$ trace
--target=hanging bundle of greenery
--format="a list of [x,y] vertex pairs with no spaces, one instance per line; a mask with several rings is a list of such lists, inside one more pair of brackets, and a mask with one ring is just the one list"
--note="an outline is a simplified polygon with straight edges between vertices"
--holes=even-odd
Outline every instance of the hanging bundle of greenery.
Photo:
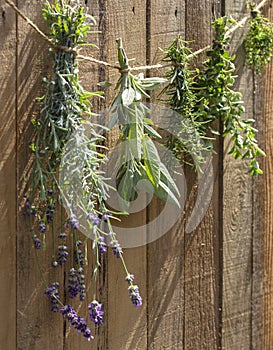
[[145,190],[164,200],[180,206],[177,198],[179,194],[178,188],[169,173],[166,167],[161,160],[156,147],[152,139],[160,139],[161,137],[153,127],[153,123],[150,117],[151,112],[149,108],[142,102],[142,98],[150,98],[144,90],[152,90],[160,86],[166,80],[162,78],[144,78],[143,74],[136,76],[131,73],[128,64],[128,59],[124,50],[121,39],[118,39],[118,53],[121,75],[117,85],[119,92],[112,104],[110,126],[119,125],[121,133],[122,149],[120,157],[119,171],[117,177],[117,188],[119,193],[124,200],[122,204],[128,207],[132,201],[136,199],[137,195],[136,189],[141,180],[147,180],[152,186],[144,185],[148,182],[141,182]]
[[[245,111],[243,104],[241,93],[237,92],[233,90],[235,79],[234,73],[235,69],[234,61],[235,56],[231,57],[228,50],[230,39],[229,34],[229,25],[234,25],[235,21],[226,17],[221,17],[211,24],[215,31],[215,38],[212,49],[206,53],[208,58],[204,63],[205,70],[202,72],[197,69],[197,75],[193,86],[196,96],[197,103],[195,107],[197,116],[201,126],[201,133],[207,133],[218,134],[218,131],[214,130],[213,122],[217,120],[221,121],[223,125],[222,137],[230,136],[232,145],[229,153],[236,158],[249,159],[249,171],[252,175],[263,174],[259,166],[257,159],[258,156],[265,156],[265,154],[258,146],[255,136],[257,130],[252,126],[254,119],[241,119]],[[212,142],[208,141],[210,149],[213,150],[213,146]]]
[[[164,57],[163,61],[172,63],[172,67],[166,72],[167,84],[162,91],[161,95],[166,94],[168,97],[167,102],[171,109],[175,112],[169,120],[168,130],[170,130],[170,134],[167,138],[166,146],[174,153],[177,159],[184,162],[193,165],[200,173],[202,165],[205,161],[205,158],[209,151],[205,142],[206,136],[202,129],[202,125],[198,119],[194,109],[197,102],[196,96],[193,90],[193,83],[192,72],[188,67],[193,56],[191,51],[186,45],[188,44],[178,36],[164,52]],[[194,162],[190,163],[190,156]]]
[[271,60],[273,49],[273,23],[267,18],[262,15],[259,11],[255,10],[256,3],[250,4],[251,13],[252,17],[249,23],[249,29],[246,38],[244,42],[244,46],[246,51],[246,61],[249,68],[255,70],[258,75],[262,70],[267,63]]
[[[55,0],[54,4],[46,3],[43,14],[51,29],[50,36],[55,48],[51,53],[54,63],[52,80],[45,80],[46,94],[38,101],[43,105],[40,113],[33,123],[36,131],[35,138],[30,146],[34,156],[30,190],[26,197],[25,208],[30,220],[31,232],[39,268],[39,250],[46,247],[49,231],[53,242],[52,265],[54,269],[67,267],[69,271],[67,278],[63,285],[57,281],[47,282],[42,271],[40,270],[45,287],[45,293],[49,299],[52,311],[61,313],[76,330],[89,340],[93,337],[85,319],[79,316],[69,303],[60,299],[59,288],[67,288],[66,295],[71,299],[79,298],[82,302],[86,297],[85,277],[89,245],[88,237],[81,241],[79,231],[83,231],[82,220],[88,223],[89,231],[87,236],[93,238],[93,249],[96,261],[93,272],[93,300],[88,306],[90,319],[99,327],[102,323],[103,313],[102,304],[97,301],[96,279],[100,264],[99,255],[106,253],[108,243],[116,257],[120,259],[125,270],[130,300],[136,306],[143,304],[137,285],[133,284],[134,276],[128,272],[123,256],[123,252],[112,229],[111,221],[116,213],[111,212],[106,206],[109,191],[109,187],[100,166],[107,159],[101,151],[103,139],[97,125],[92,122],[90,97],[101,97],[101,92],[90,93],[84,90],[80,83],[76,54],[76,47],[86,44],[84,40],[94,23],[94,18],[83,12],[83,8],[78,0],[63,1]],[[61,230],[56,232],[54,222],[56,207],[59,203],[66,206],[70,217],[63,219]],[[59,179],[59,172],[63,175]]]
[[[175,113],[169,124],[170,134],[167,139],[167,146],[181,162],[191,162],[199,173],[208,154],[214,151],[212,135],[220,133],[215,128],[215,120],[222,123],[221,137],[229,136],[232,144],[230,153],[234,158],[249,159],[249,170],[252,175],[262,174],[256,157],[266,155],[258,146],[255,136],[257,130],[252,126],[254,119],[242,119],[244,109],[241,94],[233,90],[235,81],[234,57],[229,54],[230,28],[236,21],[223,17],[212,23],[215,33],[212,49],[206,52],[207,59],[204,63],[204,70],[197,69],[194,74],[188,67],[193,54],[180,37],[176,38],[165,51],[164,62],[171,63],[165,78],[144,78],[143,74],[132,75],[121,39],[117,39],[120,76],[117,85],[118,93],[110,108],[111,118],[109,128],[95,123],[90,98],[102,96],[102,92],[87,92],[80,84],[76,49],[82,45],[95,46],[84,42],[94,23],[94,18],[85,13],[79,0],[55,0],[53,4],[47,2],[43,12],[44,18],[50,27],[51,55],[54,62],[52,79],[44,81],[46,94],[38,100],[42,106],[40,113],[32,123],[35,129],[35,137],[29,145],[34,157],[29,191],[25,201],[25,212],[29,217],[32,237],[38,264],[52,311],[61,313],[71,326],[89,340],[93,337],[85,319],[79,316],[67,300],[61,301],[59,288],[67,288],[65,295],[71,299],[79,298],[81,302],[87,297],[85,279],[88,251],[92,248],[95,258],[93,272],[93,300],[88,306],[90,320],[99,327],[103,321],[102,305],[97,299],[97,277],[100,267],[100,255],[106,253],[108,245],[123,265],[130,299],[135,306],[141,306],[142,302],[138,286],[133,284],[134,276],[128,272],[123,256],[123,252],[111,223],[120,214],[109,209],[106,204],[111,188],[101,167],[107,162],[103,133],[118,125],[120,132],[121,149],[116,180],[117,190],[122,198],[123,209],[128,211],[130,205],[137,197],[137,190],[141,188],[179,207],[179,191],[169,171],[162,161],[155,143],[161,139],[152,120],[152,109],[142,101],[149,97],[147,91],[157,88],[167,82],[161,93],[167,95],[167,103]],[[245,44],[248,64],[259,73],[269,60],[272,52],[272,24],[253,9],[253,17]],[[56,280],[48,282],[40,268],[38,251],[47,245],[49,230],[53,241],[52,265],[54,269],[68,267],[67,279],[62,285]],[[55,211],[58,204],[66,207],[68,215],[62,219],[62,228],[55,231]],[[85,232],[86,237],[81,241],[80,231]],[[93,238],[93,246],[89,247],[89,238]]]

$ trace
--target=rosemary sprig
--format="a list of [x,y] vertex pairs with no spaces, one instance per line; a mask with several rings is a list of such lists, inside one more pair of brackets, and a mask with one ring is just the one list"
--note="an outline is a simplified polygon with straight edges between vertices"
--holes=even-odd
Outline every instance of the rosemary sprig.
[[[167,103],[175,113],[168,120],[168,129],[171,133],[167,138],[166,146],[175,154],[177,159],[186,163],[193,165],[197,171],[202,171],[201,166],[205,161],[205,157],[208,151],[203,139],[205,135],[200,133],[201,125],[195,114],[194,108],[197,99],[192,87],[193,81],[192,72],[188,67],[190,63],[190,59],[193,57],[192,52],[187,46],[186,42],[182,40],[180,34],[164,52],[164,57],[163,61],[172,63],[172,67],[166,72],[166,76],[168,83],[162,91],[161,95],[167,94],[168,98]],[[189,156],[193,159],[193,164],[189,162]]]

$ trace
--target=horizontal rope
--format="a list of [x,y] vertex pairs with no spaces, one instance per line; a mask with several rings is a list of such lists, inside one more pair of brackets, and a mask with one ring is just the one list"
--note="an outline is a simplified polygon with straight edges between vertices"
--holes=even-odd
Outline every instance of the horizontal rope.
[[[63,46],[58,46],[53,43],[51,39],[46,36],[39,28],[36,24],[35,24],[21,11],[18,8],[11,0],[3,0],[8,4],[9,4],[14,11],[25,20],[27,24],[31,26],[53,49],[57,50],[61,50],[75,54],[79,60],[80,59],[85,60],[96,64],[110,68],[116,69],[123,73],[124,72],[132,71],[149,70],[164,68],[172,66],[172,63],[160,64],[160,63],[153,65],[145,65],[130,67],[122,71],[119,66],[103,61],[94,58],[90,56],[81,55],[74,49]],[[241,28],[246,22],[249,19],[250,15],[243,18],[228,30],[227,33],[229,35],[231,34],[239,28]],[[192,58],[206,51],[211,48],[211,45],[208,45],[192,53],[188,58]],[[252,11],[258,11],[262,9],[268,2],[273,0],[262,0]]]

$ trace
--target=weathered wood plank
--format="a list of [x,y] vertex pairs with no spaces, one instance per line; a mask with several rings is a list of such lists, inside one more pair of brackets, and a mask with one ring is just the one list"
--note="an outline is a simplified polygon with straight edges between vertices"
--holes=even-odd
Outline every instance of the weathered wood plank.
[[[94,326],[93,322],[90,321],[88,313],[88,305],[94,298],[95,287],[92,278],[93,271],[95,263],[95,259],[92,248],[92,240],[88,241],[88,264],[85,268],[85,273],[87,293],[85,301],[81,302],[78,299],[73,301],[67,297],[66,303],[73,303],[81,316],[86,318],[88,324],[94,337],[93,341],[89,342],[85,338],[72,331],[67,328],[64,341],[66,350],[73,350],[78,349],[85,350],[90,348],[100,350],[107,349],[107,344],[108,338],[107,334],[108,326],[107,317],[104,318],[103,325],[99,328]],[[89,55],[102,60],[105,59],[103,51],[103,41],[105,40],[104,29],[104,20],[103,5],[101,1],[96,0],[86,2],[86,8],[89,14],[95,17],[96,23],[91,29],[93,31],[101,31],[101,34],[89,33],[87,41],[97,45],[99,49],[87,47],[80,50],[83,55]],[[79,67],[80,81],[86,90],[91,92],[100,90],[97,84],[100,81],[105,81],[105,76],[102,76],[101,71],[98,66],[86,61],[79,61]],[[106,268],[107,270],[107,257],[101,257],[101,267],[98,276],[96,292],[96,299],[103,304],[103,310],[107,316],[107,300],[108,296],[107,277]],[[93,103],[92,111],[98,113],[105,108],[105,101],[98,98],[93,98],[91,102]]]
[[16,206],[17,202],[16,189],[16,17],[13,11],[1,0],[0,3],[1,14],[0,23],[0,41],[1,45],[0,62],[0,86],[1,84],[0,97],[1,104],[0,121],[1,125],[0,132],[0,206],[1,210],[0,231],[0,303],[1,310],[0,323],[0,343],[7,349],[16,349],[16,221]]
[[[109,247],[108,264],[108,311],[106,316],[108,319],[108,347],[113,350],[124,349],[135,349],[143,350],[147,348],[147,324],[146,315],[147,311],[146,294],[146,246],[124,250],[124,256],[129,272],[135,274],[135,284],[139,285],[140,290],[144,303],[140,308],[135,308],[130,301],[126,283],[124,279],[125,275],[121,262],[113,255]],[[144,64],[146,57],[146,1],[135,0],[130,2],[125,2],[121,0],[114,0],[106,3],[105,24],[106,22],[104,35],[105,37],[105,57],[108,62],[117,62],[117,50],[116,39],[122,37],[124,47],[129,58],[136,58],[132,63],[134,65]],[[122,218],[121,229],[115,228],[117,235],[125,228],[136,227],[145,226],[146,215],[145,209],[127,218]],[[107,80],[115,84],[119,76],[117,71],[111,70],[106,73]],[[109,139],[109,146],[113,147],[117,139],[117,133],[113,132]],[[112,89],[107,95],[107,104],[109,105],[114,95],[114,91]]]
[[[272,240],[272,224],[273,220],[272,213],[272,132],[273,129],[272,118],[273,80],[273,64],[272,60],[260,77],[255,76],[256,90],[254,102],[255,102],[255,114],[256,126],[259,130],[258,137],[259,142],[262,148],[266,151],[267,157],[260,160],[261,166],[265,174],[254,179],[253,200],[253,275],[252,298],[252,349],[271,349],[273,341],[273,328],[272,324],[273,316],[273,303],[272,299],[273,291],[273,277]],[[272,5],[264,7],[264,12],[272,21],[273,17]]]
[[[223,228],[223,304],[222,345],[223,349],[251,349],[251,326],[252,298],[251,294],[252,272],[252,184],[253,178],[247,174],[247,164],[239,160],[234,160],[231,156],[227,155],[224,159]],[[234,35],[233,48],[237,53],[236,65],[239,76],[235,89],[243,93],[243,99],[245,102],[246,111],[245,115],[248,119],[253,117],[253,82],[251,72],[244,67],[244,56],[242,48],[242,38],[245,32],[241,30]],[[245,1],[231,1],[225,1],[226,13],[232,16],[236,19],[240,19],[245,13]],[[228,147],[228,141],[225,141],[225,147]]]
[[[214,146],[218,155],[214,157],[213,162],[214,172],[213,179],[197,185],[202,186],[201,191],[209,191],[210,186],[213,185],[213,192],[210,204],[206,213],[201,223],[194,231],[185,235],[184,266],[185,292],[185,313],[184,317],[185,331],[185,349],[217,349],[220,345],[219,329],[221,300],[220,295],[221,290],[220,286],[220,255],[219,251],[221,239],[221,203],[220,198],[221,184],[219,180],[219,176],[221,169],[221,140],[216,140]],[[192,46],[194,50],[204,47],[212,42],[212,36],[211,23],[215,18],[220,16],[221,11],[221,7],[218,1],[192,1],[187,3],[186,14],[186,40],[194,40]],[[191,169],[186,169],[187,179],[188,191],[195,193],[194,185],[195,177]],[[187,221],[193,209],[195,197],[195,195],[190,194],[185,214],[186,221]],[[205,57],[198,57],[197,65]]]
[[[17,78],[18,84],[18,147],[17,151],[18,163],[18,199],[19,203],[18,218],[17,267],[18,271],[17,290],[17,306],[18,310],[17,327],[18,341],[17,348],[21,350],[30,349],[51,349],[52,345],[56,349],[63,349],[63,321],[60,314],[55,314],[50,311],[50,305],[44,293],[45,287],[42,281],[36,264],[34,250],[31,238],[28,218],[22,214],[23,198],[26,188],[25,180],[29,177],[31,163],[30,158],[29,143],[34,132],[30,122],[38,114],[38,107],[35,98],[43,95],[42,77],[51,74],[52,61],[48,53],[48,45],[30,27],[27,23],[18,17],[18,74]],[[18,1],[18,7],[46,32],[47,28],[42,17],[42,3],[34,0]],[[48,283],[54,282],[55,278],[51,266],[52,259],[51,254],[52,245],[48,242],[47,250],[38,252],[40,257],[41,265]]]
[[[149,226],[147,234],[149,238],[157,233],[160,238],[149,244],[147,248],[148,262],[147,270],[148,276],[147,284],[148,316],[148,349],[184,349],[184,278],[183,274],[184,258],[184,240],[183,219],[173,223],[174,225],[163,237],[159,236],[165,223],[170,218],[170,212],[177,209],[158,200],[154,199],[148,208],[148,220]],[[162,55],[158,48],[166,49],[179,33],[184,37],[185,25],[185,1],[172,1],[166,2],[158,0],[150,0],[149,14],[150,30],[147,34],[149,38],[149,57],[146,58],[151,65],[160,62]],[[157,75],[162,76],[165,72],[164,68],[159,70],[150,72],[151,76]],[[151,115],[152,119],[162,127],[163,121],[159,120],[158,115]],[[152,103],[161,103],[155,99],[159,91],[155,91],[153,95]],[[159,217],[163,210],[166,216]]]

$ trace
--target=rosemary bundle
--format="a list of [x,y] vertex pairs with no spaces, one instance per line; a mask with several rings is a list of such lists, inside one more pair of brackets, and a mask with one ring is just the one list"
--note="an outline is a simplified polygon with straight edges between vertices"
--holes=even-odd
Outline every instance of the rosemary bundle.
[[118,39],[118,56],[120,67],[121,75],[117,84],[119,91],[111,106],[111,113],[110,128],[117,124],[119,125],[121,133],[122,150],[120,158],[119,170],[117,176],[117,189],[123,200],[122,204],[125,210],[128,210],[131,202],[137,198],[137,186],[139,186],[140,180],[147,180],[151,185],[146,186],[144,181],[140,182],[147,192],[152,192],[155,196],[179,206],[177,198],[179,191],[167,169],[161,160],[153,139],[160,139],[161,137],[158,132],[154,129],[152,121],[150,117],[151,112],[149,108],[142,102],[142,98],[149,98],[149,95],[144,91],[156,89],[161,83],[165,82],[165,78],[144,78],[143,74],[136,76],[131,73],[128,64],[128,59],[124,50],[121,39]]
[[[197,100],[192,87],[193,83],[192,72],[188,67],[193,56],[191,51],[186,45],[187,43],[178,36],[165,51],[163,61],[172,63],[172,67],[166,72],[166,76],[168,83],[162,91],[161,95],[166,94],[168,98],[167,103],[175,113],[168,119],[168,129],[171,132],[167,139],[166,145],[174,154],[179,160],[194,166],[198,172],[202,171],[202,165],[205,161],[205,156],[209,153],[204,141],[206,135],[200,132],[202,129],[194,110]],[[194,162],[190,163],[189,156]]]

